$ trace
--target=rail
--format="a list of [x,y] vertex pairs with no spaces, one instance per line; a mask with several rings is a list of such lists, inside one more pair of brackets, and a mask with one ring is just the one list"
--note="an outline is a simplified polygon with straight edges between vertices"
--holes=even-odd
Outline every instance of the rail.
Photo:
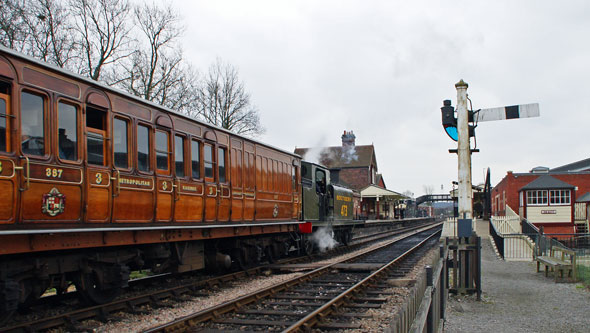
[[[78,321],[94,318],[101,316],[105,317],[112,313],[120,311],[136,312],[138,308],[147,304],[157,304],[167,299],[181,298],[185,295],[195,297],[204,295],[201,291],[203,287],[216,285],[227,281],[240,280],[246,277],[259,274],[267,269],[267,265],[264,265],[239,272],[227,274],[212,278],[188,283],[173,287],[149,292],[143,295],[125,298],[106,304],[79,309],[56,315],[52,317],[38,318],[32,321],[19,323],[6,327],[0,327],[0,332],[16,332],[45,330],[64,326],[69,330],[77,331]],[[385,231],[381,231],[377,234],[364,235],[359,237],[355,237],[350,245],[346,247],[338,247],[318,255],[312,255],[311,258],[322,256],[343,254],[360,248],[371,243],[406,232],[415,231],[426,226],[421,225]],[[301,257],[282,260],[276,263],[286,263],[299,262],[303,260],[308,260],[310,256]],[[57,303],[56,299],[48,300],[48,303]]]
[[[316,296],[299,296],[287,295],[297,286],[303,283],[308,283],[325,276],[330,279],[335,279],[335,268],[340,266],[339,271],[346,271],[346,265],[367,265],[372,268],[375,264],[352,264],[353,257],[315,269],[308,273],[283,282],[214,307],[176,320],[167,324],[152,328],[145,332],[163,332],[179,330],[186,330],[201,323],[208,322],[214,324],[265,325],[270,326],[283,326],[283,331],[307,331],[331,314],[339,307],[357,297],[361,286],[365,287],[370,282],[383,275],[390,270],[393,264],[392,260],[387,260],[387,268],[379,264],[379,269],[355,282],[351,280],[347,282],[354,283],[332,297],[322,304],[305,304],[300,306],[312,306],[316,308],[295,322],[279,321],[268,321],[262,322],[254,320],[234,319],[234,315],[227,315],[238,311],[243,314],[253,312],[257,314],[276,315],[285,315],[285,311],[277,311],[275,305],[270,301],[271,310],[264,310],[267,308],[261,303],[269,300],[283,298],[290,299],[321,300]],[[355,257],[362,257],[376,253],[378,249],[370,249]],[[380,248],[391,246],[401,240],[394,240],[383,244]],[[254,310],[244,310],[245,307],[256,304]],[[401,257],[406,257],[410,251],[405,250]],[[343,283],[342,278],[332,282]],[[279,301],[281,306],[286,305]],[[411,246],[416,248],[421,245]],[[398,262],[399,258],[393,261]],[[280,292],[284,296],[279,296]],[[410,236],[418,234],[414,233]]]

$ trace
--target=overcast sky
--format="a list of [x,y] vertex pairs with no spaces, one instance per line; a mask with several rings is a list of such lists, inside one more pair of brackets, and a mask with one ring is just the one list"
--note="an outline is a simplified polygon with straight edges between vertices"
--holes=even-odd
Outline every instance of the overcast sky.
[[451,99],[456,106],[455,84],[462,78],[469,84],[468,93],[475,109],[538,102],[542,117],[481,123],[476,130],[479,153],[473,154],[473,183],[483,183],[485,168],[491,168],[493,186],[511,170],[524,173],[537,166],[554,167],[587,158],[590,140],[590,1],[495,0],[491,1],[368,1],[276,1],[173,0],[173,5],[180,11],[187,29],[183,41],[186,59],[203,72],[218,57],[235,66],[260,113],[266,132],[259,140],[289,151],[297,147],[338,146],[344,130],[354,130],[357,145],[374,144],[379,172],[383,174],[388,189],[400,192],[408,190],[418,196],[424,193],[424,185],[433,186],[435,193],[448,192],[457,176],[457,156],[447,152],[457,144],[447,137],[441,125],[440,108],[444,99]]

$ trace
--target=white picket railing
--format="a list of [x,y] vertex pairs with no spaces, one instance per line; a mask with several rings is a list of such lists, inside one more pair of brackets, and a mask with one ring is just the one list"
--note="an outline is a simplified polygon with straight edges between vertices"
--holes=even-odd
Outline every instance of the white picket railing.
[[493,216],[490,221],[503,239],[503,251],[504,259],[510,261],[528,261],[533,259],[534,241],[527,236],[522,234],[522,229],[520,217],[508,206],[506,206],[506,216]]

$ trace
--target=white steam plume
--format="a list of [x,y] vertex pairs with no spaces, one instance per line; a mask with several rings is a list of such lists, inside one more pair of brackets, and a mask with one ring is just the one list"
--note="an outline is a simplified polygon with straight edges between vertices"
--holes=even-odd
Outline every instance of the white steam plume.
[[321,227],[313,234],[311,238],[315,245],[319,250],[321,252],[331,249],[338,245],[338,243],[333,237],[333,230],[329,227]]

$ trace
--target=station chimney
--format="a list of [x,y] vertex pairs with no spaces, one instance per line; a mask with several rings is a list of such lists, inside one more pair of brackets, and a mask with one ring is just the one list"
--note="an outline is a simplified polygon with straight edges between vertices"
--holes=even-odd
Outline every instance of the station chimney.
[[354,147],[355,145],[355,138],[356,138],[352,130],[349,132],[348,132],[345,130],[343,135],[341,136],[342,140],[342,146],[345,147],[351,146]]

